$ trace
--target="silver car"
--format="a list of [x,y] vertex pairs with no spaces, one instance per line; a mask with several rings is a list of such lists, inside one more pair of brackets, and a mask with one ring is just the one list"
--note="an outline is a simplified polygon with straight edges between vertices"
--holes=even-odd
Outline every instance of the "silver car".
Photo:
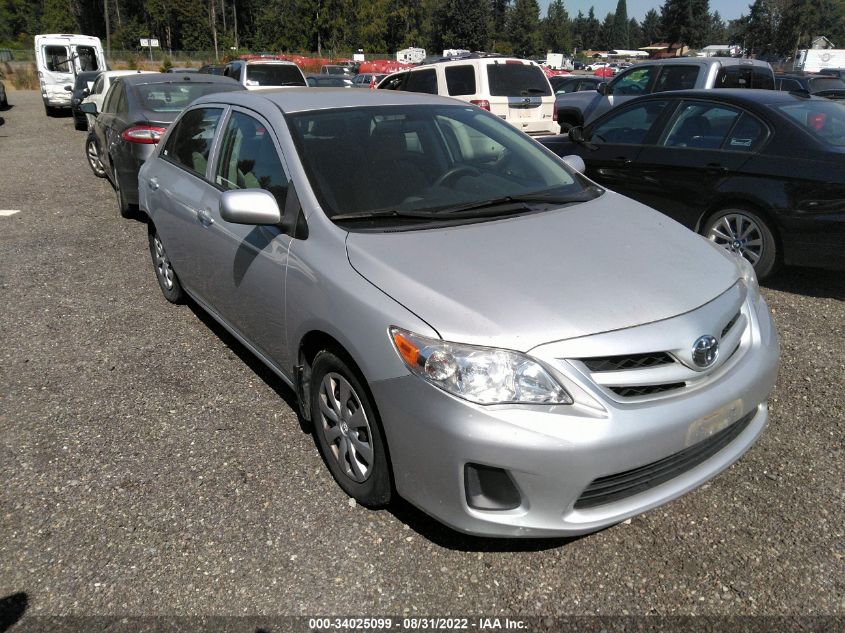
[[432,95],[393,91],[289,89],[278,92],[217,94],[198,99],[178,118],[139,173],[140,205],[148,214],[150,249],[159,284],[168,301],[195,300],[294,389],[328,467],[342,489],[367,507],[383,506],[396,493],[458,531],[491,536],[559,536],[592,532],[664,503],[694,489],[733,463],[752,445],[767,423],[767,397],[775,382],[779,349],[776,332],[750,265],[650,208],[600,187],[507,123],[475,106]]

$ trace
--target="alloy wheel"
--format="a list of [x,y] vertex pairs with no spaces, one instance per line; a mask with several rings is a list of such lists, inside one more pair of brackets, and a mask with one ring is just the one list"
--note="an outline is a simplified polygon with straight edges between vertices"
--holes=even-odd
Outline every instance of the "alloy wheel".
[[87,145],[87,157],[92,170],[93,170],[96,175],[101,177],[105,175],[105,171],[97,152],[96,143],[92,140],[90,140]]
[[156,272],[162,284],[166,290],[171,290],[174,285],[174,271],[160,239],[157,234],[153,239],[155,255],[155,264]]
[[360,399],[349,381],[340,374],[332,372],[325,375],[321,383],[318,396],[319,400],[321,430],[331,451],[332,456],[345,474],[354,481],[360,483],[365,481],[369,476],[373,466],[374,454],[370,424]]
[[729,251],[740,255],[753,265],[757,264],[763,255],[764,241],[761,229],[753,219],[741,213],[729,213],[715,219],[709,228],[707,235],[709,239]]

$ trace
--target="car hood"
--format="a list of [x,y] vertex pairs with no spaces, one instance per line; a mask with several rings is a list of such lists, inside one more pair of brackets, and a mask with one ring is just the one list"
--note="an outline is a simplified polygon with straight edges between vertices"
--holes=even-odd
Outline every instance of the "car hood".
[[446,340],[527,351],[543,343],[625,328],[673,317],[703,305],[731,287],[739,277],[738,268],[716,252],[704,239],[662,214],[610,191],[590,202],[534,214],[454,227],[392,232],[358,232],[347,235],[347,250],[350,263],[363,277],[431,325]]

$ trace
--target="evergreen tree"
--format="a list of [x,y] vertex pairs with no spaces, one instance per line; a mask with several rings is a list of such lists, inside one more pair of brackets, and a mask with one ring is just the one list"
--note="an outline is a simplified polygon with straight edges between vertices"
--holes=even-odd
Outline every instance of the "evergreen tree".
[[509,39],[515,53],[526,57],[534,55],[540,52],[540,9],[537,0],[516,0],[508,18]]
[[72,33],[79,30],[77,21],[77,17],[69,0],[44,0],[43,9],[43,14],[41,17],[39,28],[41,32],[52,33]]
[[550,4],[547,11],[547,15],[542,24],[543,44],[547,50],[554,52],[559,52],[570,51],[572,47],[572,25],[565,7],[563,0],[553,0]]
[[627,14],[626,0],[618,0],[617,6],[614,15],[614,25],[612,35],[611,47],[615,49],[630,49],[629,24]]
[[508,41],[507,24],[507,18],[510,8],[510,0],[492,0],[491,5],[492,21],[493,50],[500,50],[497,45]]
[[646,14],[641,25],[642,35],[642,39],[645,43],[644,46],[659,42],[662,38],[661,20],[656,10],[650,9]]
[[601,24],[595,16],[594,8],[591,6],[586,17],[583,30],[583,47],[587,49],[594,49],[600,47],[599,41],[601,26]]
[[643,33],[640,25],[635,18],[630,18],[628,28],[629,45],[631,49],[637,49],[647,45],[647,43],[643,42]]
[[467,48],[471,50],[485,50],[489,41],[489,30],[491,13],[489,0],[444,0],[434,14],[432,27],[431,44],[434,49],[459,48]]

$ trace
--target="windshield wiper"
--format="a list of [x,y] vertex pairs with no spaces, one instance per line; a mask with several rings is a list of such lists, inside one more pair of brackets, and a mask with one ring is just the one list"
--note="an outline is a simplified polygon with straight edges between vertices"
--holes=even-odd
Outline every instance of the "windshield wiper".
[[565,195],[544,193],[508,196],[439,209],[437,213],[451,216],[462,215],[470,212],[485,211],[491,214],[507,214],[512,212],[529,208],[531,204],[542,203],[558,205],[589,201],[595,196],[585,192],[573,195]]
[[331,216],[331,221],[362,220],[377,218],[424,218],[431,219],[435,214],[430,211],[400,211],[393,209],[378,210],[346,213]]

